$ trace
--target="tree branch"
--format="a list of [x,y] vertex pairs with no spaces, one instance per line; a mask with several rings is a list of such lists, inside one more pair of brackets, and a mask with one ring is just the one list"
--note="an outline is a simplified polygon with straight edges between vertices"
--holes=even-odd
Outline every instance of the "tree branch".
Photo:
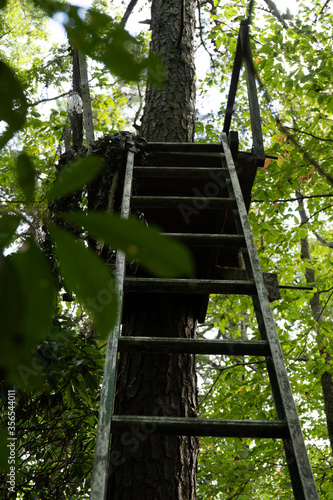
[[54,100],[64,97],[70,94],[73,91],[69,91],[52,98],[48,98],[42,99],[33,103],[28,103],[28,107],[33,107],[38,105],[42,103],[48,102]]
[[[333,197],[333,193],[329,193],[327,194],[302,196],[302,199],[318,198]],[[301,198],[290,198],[286,199],[278,199],[272,200],[272,203],[279,202],[292,202],[297,201]],[[267,200],[256,199],[251,200],[254,202],[262,203],[260,202],[264,202]]]
[[203,29],[201,15],[201,9],[200,0],[197,0],[198,15],[199,25],[199,36],[201,41],[201,45],[202,45],[209,56],[212,64],[212,67],[215,68],[215,63],[214,59],[212,55],[207,48],[207,47],[202,35]]
[[285,21],[282,17],[275,4],[272,0],[264,0],[264,1],[268,7],[270,13],[282,24],[285,29],[288,29],[288,27]]
[[329,139],[320,137],[313,134],[309,132],[304,131],[294,127],[285,126],[286,129],[289,129],[299,133],[305,134],[310,136],[315,139],[322,141],[333,142],[333,139]]
[[305,160],[310,164],[315,167],[320,174],[325,177],[328,182],[333,185],[333,176],[322,168],[318,161],[310,156],[306,148],[297,140],[295,136],[288,131],[286,127],[281,121],[279,117],[272,104],[273,100],[266,89],[256,70],[255,71],[255,76],[261,90],[275,120],[276,124],[279,129],[288,139],[296,148],[302,155]]
[[240,366],[256,365],[266,362],[264,361],[257,361],[255,362],[238,362],[228,366],[221,367],[215,366],[216,369],[219,370],[219,374],[216,377],[213,383],[208,391],[199,402],[200,406],[207,398],[212,391],[217,382],[224,371],[235,368],[235,367]]
[[130,2],[128,5],[124,15],[123,16],[120,22],[120,25],[124,28],[126,24],[136,5],[138,0],[130,0]]
[[318,233],[313,231],[313,233],[320,242],[323,245],[329,248],[333,249],[333,242],[328,242]]

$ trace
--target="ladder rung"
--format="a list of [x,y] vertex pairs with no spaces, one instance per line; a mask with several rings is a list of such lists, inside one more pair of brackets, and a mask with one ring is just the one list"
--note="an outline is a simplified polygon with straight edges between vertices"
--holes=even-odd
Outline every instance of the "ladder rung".
[[156,166],[158,167],[150,166],[136,166],[134,168],[133,177],[151,177],[174,178],[206,178],[215,181],[217,175],[220,182],[225,178],[229,177],[228,169],[222,168],[193,167],[178,167]]
[[200,354],[207,354],[241,356],[249,355],[254,356],[272,356],[268,341],[241,341],[215,340],[183,338],[147,337],[119,337],[118,351],[123,352],[134,352],[157,353],[177,353]]
[[180,241],[185,244],[189,246],[206,247],[245,247],[246,245],[245,239],[243,235],[229,234],[211,234],[189,233],[163,233],[163,235],[167,236]]
[[229,420],[177,417],[155,417],[123,415],[112,415],[111,432],[118,434],[131,429],[133,427],[139,427],[142,429],[149,429],[149,434],[156,433],[174,435],[210,436],[231,437],[271,438],[289,438],[290,434],[286,422],[279,420],[250,420],[246,421],[242,420]]
[[231,280],[208,280],[192,279],[148,278],[136,278],[125,278],[124,288],[125,292],[132,293],[142,292],[153,293],[174,293],[197,294],[233,294],[256,295],[256,290],[254,281],[244,280],[235,281]]
[[206,197],[188,197],[166,196],[132,196],[131,201],[131,206],[134,208],[149,208],[147,207],[156,208],[178,208],[180,205],[185,204],[192,205],[198,209],[237,209],[236,201],[230,198]]
[[144,145],[144,149],[153,152],[169,152],[203,153],[223,153],[223,149],[220,143],[197,143],[161,142],[151,142]]

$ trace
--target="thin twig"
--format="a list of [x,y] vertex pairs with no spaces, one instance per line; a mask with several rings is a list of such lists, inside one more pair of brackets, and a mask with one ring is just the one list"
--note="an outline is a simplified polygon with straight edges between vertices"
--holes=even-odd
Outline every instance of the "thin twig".
[[[327,193],[329,194],[315,195],[303,196],[302,198],[308,199],[313,198],[318,198],[333,197],[333,193]],[[301,198],[290,198],[286,199],[278,199],[272,200],[272,203],[279,202],[292,202],[297,201]],[[254,199],[251,201],[260,203],[262,202],[265,202],[267,200]]]
[[69,91],[55,97],[42,99],[33,103],[28,103],[27,107],[33,107],[38,105],[42,103],[48,102],[54,100],[64,97],[70,94],[73,91]]
[[304,131],[294,127],[285,126],[286,129],[289,129],[299,133],[305,134],[310,136],[315,139],[322,141],[333,142],[333,139],[323,138],[315,135],[309,132]]

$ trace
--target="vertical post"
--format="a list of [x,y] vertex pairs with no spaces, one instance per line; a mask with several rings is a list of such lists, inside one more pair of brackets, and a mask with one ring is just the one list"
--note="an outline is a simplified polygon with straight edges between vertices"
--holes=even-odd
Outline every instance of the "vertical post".
[[249,28],[248,21],[242,21],[240,28],[240,36],[245,69],[245,73],[247,86],[248,96],[250,111],[251,126],[253,139],[253,145],[254,153],[257,158],[257,166],[264,166],[265,156],[262,133],[260,113],[255,78],[255,73],[252,56],[249,34]]
[[86,140],[88,151],[89,152],[91,151],[91,147],[95,140],[94,136],[94,132],[92,116],[91,100],[90,95],[88,78],[87,65],[86,58],[84,54],[79,51],[78,53],[78,57],[80,76],[80,86],[82,97],[83,114],[85,131],[86,135]]
[[225,118],[224,123],[223,131],[228,135],[229,133],[231,121],[235,100],[241,67],[242,65],[242,56],[243,58],[240,34],[239,34],[237,42],[235,58],[233,67],[231,80],[228,98]]
[[73,137],[73,150],[78,151],[82,148],[83,140],[83,125],[82,104],[81,83],[79,62],[78,53],[77,49],[73,48],[72,50],[73,64],[73,92],[69,99],[70,104],[69,111],[70,118]]

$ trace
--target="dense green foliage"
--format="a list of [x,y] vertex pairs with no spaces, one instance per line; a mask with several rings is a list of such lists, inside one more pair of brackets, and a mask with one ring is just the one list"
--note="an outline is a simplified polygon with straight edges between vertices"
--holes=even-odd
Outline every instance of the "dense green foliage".
[[[92,168],[97,176],[101,166],[99,160],[86,157],[68,165],[54,184],[55,168],[62,150],[64,131],[69,125],[65,95],[70,91],[71,61],[68,45],[47,44],[46,17],[63,11],[69,41],[91,57],[92,101],[95,130],[106,134],[136,124],[141,111],[144,82],[148,73],[159,86],[164,78],[157,61],[147,57],[147,32],[135,38],[118,25],[121,13],[101,5],[84,18],[77,8],[59,2],[35,0],[31,2],[1,1],[0,132],[0,247],[0,274],[1,334],[2,424],[6,427],[7,389],[16,391],[17,472],[16,484],[21,498],[86,498],[89,486],[104,355],[104,339],[116,314],[115,301],[98,312],[89,299],[105,289],[114,297],[114,279],[99,257],[84,243],[88,233],[135,258],[160,275],[176,275],[185,265],[189,275],[190,265],[178,247],[165,243],[163,254],[158,252],[160,236],[136,221],[121,221],[110,214],[67,214],[60,224],[50,214],[50,204],[89,184]],[[280,11],[271,0],[262,0],[255,6],[251,27],[252,47],[257,73],[266,151],[271,156],[257,175],[250,216],[263,271],[276,272],[281,285],[313,285],[313,291],[281,289],[282,300],[272,303],[279,335],[321,499],[332,500],[332,451],[328,436],[322,385],[323,374],[331,374],[333,297],[332,251],[333,189],[332,149],[333,137],[333,96],[332,45],[333,17],[328,2],[313,0],[297,4],[296,13]],[[225,440],[208,438],[201,440],[197,496],[210,499],[290,498],[290,482],[279,441]],[[201,357],[197,360],[200,385],[200,416],[231,418],[276,418],[267,375],[260,358]],[[240,20],[246,17],[247,1],[234,4],[216,1],[201,2],[198,45],[210,55],[211,67],[198,82],[198,97],[209,102],[211,92],[220,92],[221,106],[197,117],[197,141],[216,142],[221,130]],[[213,296],[201,335],[220,338],[254,338],[259,334],[249,298]],[[250,122],[245,83],[240,81],[232,127],[240,133],[241,150],[251,149]],[[55,280],[53,265],[43,243],[48,232],[54,238],[62,281]],[[6,434],[0,429],[2,449],[0,463],[8,473]],[[311,255],[301,258],[301,241],[308,241]],[[318,292],[321,316],[313,312],[313,295]],[[74,302],[63,301],[63,283],[74,296]],[[75,223],[81,242],[64,229]],[[300,221],[301,198],[305,204],[307,223]],[[305,270],[314,269],[315,283],[309,283]],[[95,313],[94,325],[86,313]],[[87,211],[83,195],[80,208]]]

